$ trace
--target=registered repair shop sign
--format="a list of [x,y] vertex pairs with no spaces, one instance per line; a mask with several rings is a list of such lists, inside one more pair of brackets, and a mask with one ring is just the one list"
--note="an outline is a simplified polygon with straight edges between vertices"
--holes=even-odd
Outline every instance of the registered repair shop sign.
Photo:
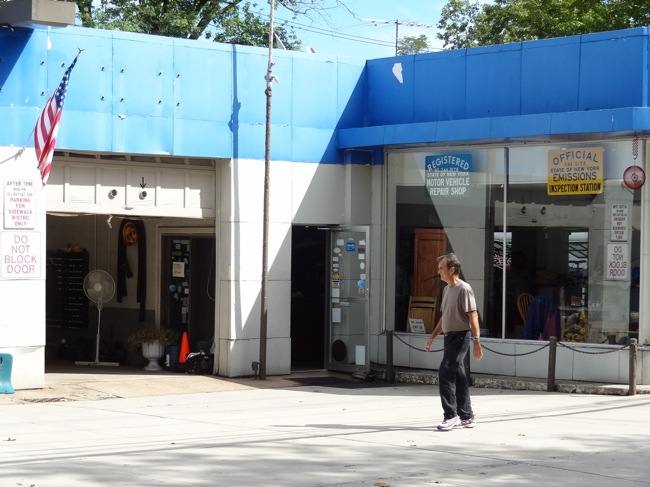
[[472,154],[468,153],[447,153],[443,154],[434,154],[425,157],[425,185],[430,196],[433,197],[445,196],[454,197],[463,196],[469,189],[471,185],[471,174],[473,170],[472,158]]
[[599,194],[603,192],[603,158],[604,150],[601,146],[593,148],[567,148],[550,150],[548,156],[547,194],[552,196],[563,195],[578,195]]

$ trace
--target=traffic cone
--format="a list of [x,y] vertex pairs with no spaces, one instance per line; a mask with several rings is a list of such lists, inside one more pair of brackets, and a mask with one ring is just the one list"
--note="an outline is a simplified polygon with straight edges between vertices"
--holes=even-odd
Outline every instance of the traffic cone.
[[190,352],[190,348],[188,335],[187,331],[183,331],[182,333],[180,346],[178,360],[179,365],[184,365],[186,361],[187,356]]

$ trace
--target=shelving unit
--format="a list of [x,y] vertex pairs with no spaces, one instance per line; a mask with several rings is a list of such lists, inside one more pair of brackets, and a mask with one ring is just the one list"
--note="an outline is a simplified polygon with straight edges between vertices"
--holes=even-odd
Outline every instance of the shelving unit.
[[78,252],[72,252],[61,250],[47,251],[46,276],[46,323],[48,327],[58,327],[84,329],[88,327],[88,300],[83,291],[83,280],[89,269],[89,254],[85,249]]

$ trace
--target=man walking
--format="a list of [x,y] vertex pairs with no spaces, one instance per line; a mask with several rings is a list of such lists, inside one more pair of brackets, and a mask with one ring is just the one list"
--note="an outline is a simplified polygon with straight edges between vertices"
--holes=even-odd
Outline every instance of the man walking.
[[472,428],[476,425],[471,405],[468,380],[464,366],[464,360],[469,349],[470,339],[473,344],[473,357],[480,360],[483,354],[480,342],[480,332],[477,309],[473,290],[468,283],[460,279],[460,260],[452,253],[438,257],[438,272],[440,277],[447,285],[443,291],[441,307],[441,316],[426,344],[426,350],[430,352],[434,339],[442,332],[444,336],[444,349],[443,358],[439,368],[439,389],[444,415],[443,421],[436,427],[440,430],[448,431],[456,427]]

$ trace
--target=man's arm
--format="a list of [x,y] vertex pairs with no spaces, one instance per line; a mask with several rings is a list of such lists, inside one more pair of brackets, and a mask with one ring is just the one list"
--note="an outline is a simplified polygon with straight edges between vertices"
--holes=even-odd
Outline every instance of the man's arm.
[[441,319],[440,319],[434,328],[430,336],[427,341],[426,346],[426,350],[429,351],[431,350],[432,344],[435,338],[441,333],[442,329],[442,323]]
[[470,325],[471,340],[473,344],[473,356],[477,359],[481,359],[483,355],[482,348],[480,342],[480,328],[478,318],[478,312],[474,310],[469,312],[468,314]]

